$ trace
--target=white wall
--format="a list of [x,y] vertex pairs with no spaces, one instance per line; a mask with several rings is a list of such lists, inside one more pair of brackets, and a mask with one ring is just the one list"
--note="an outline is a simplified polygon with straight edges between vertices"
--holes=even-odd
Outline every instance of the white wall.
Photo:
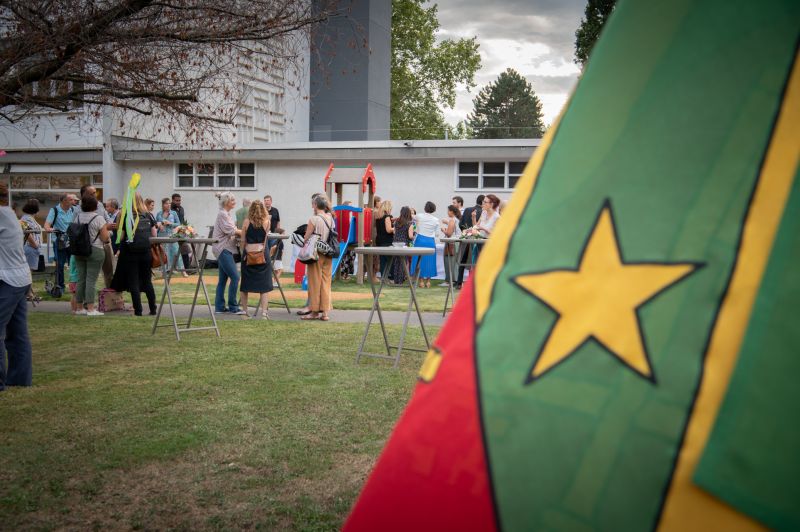
[[0,149],[26,149],[49,148],[56,149],[79,148],[97,148],[101,146],[103,137],[100,126],[101,122],[94,117],[79,110],[67,113],[51,112],[34,113],[28,118],[16,124],[0,121]]
[[[457,192],[454,187],[455,159],[429,159],[425,160],[380,160],[372,162],[377,180],[377,194],[383,199],[390,199],[394,206],[394,214],[398,215],[401,207],[405,205],[412,206],[421,212],[426,201],[433,201],[437,207],[435,215],[441,218],[446,217],[446,209],[454,195],[461,195],[465,200],[465,207],[473,204],[478,191]],[[258,199],[269,193],[273,198],[273,203],[281,213],[282,225],[287,231],[291,231],[308,220],[311,212],[310,199],[312,194],[323,191],[323,179],[330,161],[257,161],[257,190],[234,190],[240,207],[242,198]],[[144,197],[151,197],[156,200],[158,208],[163,197],[171,196],[174,191],[174,166],[172,162],[145,162],[126,161],[119,164],[126,183],[132,172],[139,172],[142,176],[140,191]],[[213,190],[190,190],[182,189],[178,191],[182,197],[187,220],[205,234],[208,226],[213,225],[218,211],[218,204]],[[357,198],[356,185],[344,185],[344,200],[351,200],[355,205]],[[333,162],[338,165],[363,164],[363,161],[342,160]],[[510,197],[510,192],[496,193],[504,202]]]

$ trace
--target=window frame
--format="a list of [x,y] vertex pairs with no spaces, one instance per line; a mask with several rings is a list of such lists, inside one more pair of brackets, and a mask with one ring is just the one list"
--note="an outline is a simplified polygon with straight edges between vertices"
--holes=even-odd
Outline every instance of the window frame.
[[[255,161],[247,161],[243,162],[235,161],[180,161],[173,164],[173,182],[175,190],[257,190],[257,172],[258,166]],[[181,173],[180,170],[181,165],[190,165],[192,168],[192,182],[191,186],[180,185],[180,179],[189,177],[189,173]],[[211,186],[199,186],[198,181],[200,176],[207,177],[205,176],[212,175],[213,183]],[[198,174],[198,167],[201,165],[213,165],[213,174]],[[234,186],[220,186],[220,177],[227,178],[234,176]],[[220,173],[220,165],[228,165],[231,164],[234,166],[234,174],[228,172]],[[253,173],[241,173],[241,166],[245,164],[253,164]],[[241,177],[254,179],[252,186],[241,186]]]
[[[528,161],[510,160],[506,159],[500,160],[491,158],[478,160],[472,159],[459,159],[455,160],[454,169],[454,192],[472,192],[476,191],[497,192],[509,192],[515,189],[510,185],[512,178],[517,178],[517,182],[524,172],[524,168]],[[485,163],[502,163],[504,166],[503,183],[503,187],[488,187],[484,185],[486,176],[484,168]],[[461,179],[460,166],[463,163],[478,163],[478,186],[474,188],[461,186]],[[522,163],[522,171],[519,173],[511,173],[510,168],[512,163]],[[492,173],[487,176],[497,178],[501,175],[497,173]],[[462,174],[466,177],[474,177],[474,174]]]

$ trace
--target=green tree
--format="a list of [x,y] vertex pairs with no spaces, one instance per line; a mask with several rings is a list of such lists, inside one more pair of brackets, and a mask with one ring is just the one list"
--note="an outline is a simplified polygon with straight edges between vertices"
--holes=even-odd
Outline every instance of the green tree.
[[480,67],[480,57],[476,38],[436,42],[435,33],[439,27],[436,5],[424,7],[427,0],[392,0],[391,122],[391,139],[441,139],[448,127],[440,106],[455,107],[456,86],[463,83],[468,89],[474,87],[474,75]]
[[613,11],[615,6],[616,0],[588,0],[580,26],[575,33],[576,38],[575,45],[575,62],[583,66],[585,65],[606,21]]
[[485,139],[508,138],[540,138],[544,133],[545,129],[542,119],[542,105],[535,93],[532,84],[510,67],[492,83],[482,89],[473,101],[474,110],[467,118],[468,127],[473,130],[473,137]]

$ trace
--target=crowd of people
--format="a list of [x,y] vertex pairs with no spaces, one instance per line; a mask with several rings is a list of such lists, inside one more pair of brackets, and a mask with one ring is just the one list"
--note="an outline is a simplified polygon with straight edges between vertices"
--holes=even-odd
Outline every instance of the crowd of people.
[[[431,201],[426,202],[421,213],[417,213],[412,207],[402,206],[397,217],[393,216],[394,206],[390,200],[384,200],[376,196],[372,207],[374,224],[373,241],[378,247],[398,246],[402,247],[412,245],[416,247],[435,248],[439,237],[458,238],[467,230],[471,230],[481,237],[488,238],[500,216],[501,201],[495,194],[481,195],[477,196],[475,205],[465,209],[463,197],[454,195],[444,218],[439,218],[434,215],[438,207]],[[406,281],[406,266],[411,274],[419,267],[419,287],[431,288],[431,279],[437,276],[436,255],[427,255],[418,260],[415,256],[407,266],[399,260],[395,260],[391,271],[387,270],[388,258],[381,255],[377,268],[377,274],[388,278],[392,284],[400,285]],[[454,244],[448,243],[444,246],[445,274],[445,284],[450,283],[450,276],[456,264],[465,264],[469,251],[466,246],[461,257],[455,257],[456,249]],[[454,284],[459,289],[463,283],[464,267],[460,266]],[[476,246],[473,252],[476,260],[481,248]]]

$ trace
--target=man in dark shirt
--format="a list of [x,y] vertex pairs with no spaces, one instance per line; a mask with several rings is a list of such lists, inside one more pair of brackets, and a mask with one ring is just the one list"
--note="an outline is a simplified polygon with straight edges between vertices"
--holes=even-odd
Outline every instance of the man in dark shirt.
[[[186,221],[184,208],[182,206],[182,199],[180,194],[174,193],[171,198],[172,201],[171,208],[177,214],[181,225],[186,225]],[[187,243],[182,243],[180,247],[180,251],[185,271],[191,268],[191,246]]]
[[[482,208],[482,204],[485,196],[481,194],[476,197],[476,205],[468,208],[464,209],[459,225],[462,231],[462,232],[473,226],[473,212],[479,218]],[[462,249],[460,260],[460,264],[463,264],[467,262],[468,253],[472,246],[461,245]],[[455,284],[455,288],[461,288],[463,281],[465,266],[459,266],[459,270],[457,280]]]
[[[270,233],[282,233],[283,231],[280,227],[280,215],[278,209],[272,206],[272,198],[269,194],[264,197],[264,205],[270,217]],[[268,242],[271,255],[274,247],[275,274],[279,277],[282,273],[282,255],[284,246],[282,240],[273,239]]]

